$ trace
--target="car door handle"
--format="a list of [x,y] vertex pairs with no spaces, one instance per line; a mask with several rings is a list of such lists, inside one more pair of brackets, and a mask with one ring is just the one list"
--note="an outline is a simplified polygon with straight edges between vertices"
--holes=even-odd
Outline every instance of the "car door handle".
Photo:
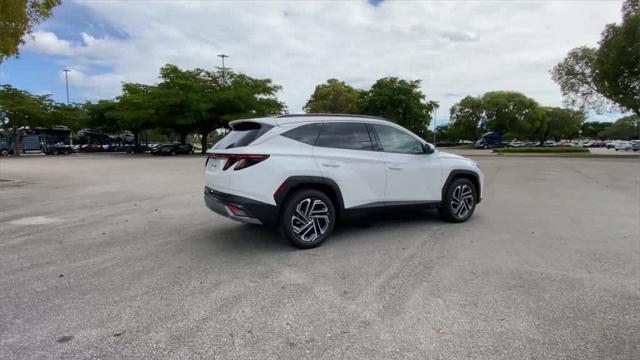
[[340,166],[340,164],[336,162],[332,161],[325,161],[327,162],[322,162],[322,165],[326,167],[336,168]]
[[403,168],[404,167],[400,164],[389,164],[388,167],[390,170],[402,170]]

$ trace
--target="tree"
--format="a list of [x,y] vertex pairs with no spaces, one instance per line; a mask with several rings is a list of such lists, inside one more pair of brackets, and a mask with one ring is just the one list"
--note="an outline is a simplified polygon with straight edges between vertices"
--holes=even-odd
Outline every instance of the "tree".
[[487,130],[495,131],[506,137],[518,138],[528,138],[538,133],[543,126],[545,117],[544,110],[540,107],[536,101],[520,93],[508,91],[495,91],[486,93],[481,98]]
[[203,69],[183,70],[174,65],[168,64],[161,68],[160,76],[161,82],[150,91],[152,100],[158,117],[160,126],[171,129],[179,134],[183,143],[188,133],[196,132],[201,136],[202,149],[204,153],[208,147],[207,136],[216,129],[225,126],[230,120],[277,114],[283,113],[284,105],[276,99],[275,93],[280,90],[280,86],[273,84],[270,79],[256,79],[240,73],[236,73],[228,69],[212,71],[208,71]]
[[591,122],[584,122],[581,126],[582,136],[586,138],[595,139],[599,139],[603,140],[606,139],[601,136],[602,132],[613,124],[610,122],[603,122],[593,121]]
[[598,48],[579,47],[570,51],[565,59],[554,67],[552,74],[553,80],[559,84],[567,105],[593,109],[599,111],[612,104],[626,111],[631,111],[640,117],[640,0],[627,0],[623,3],[621,24],[608,24],[602,33]]
[[19,55],[19,46],[25,43],[25,36],[31,33],[34,27],[42,21],[50,16],[54,7],[60,4],[62,0],[0,0],[0,64],[6,58]]
[[12,140],[13,154],[17,157],[19,154],[20,128],[27,126],[35,127],[40,126],[49,126],[51,118],[49,115],[53,103],[48,95],[40,96],[33,95],[26,91],[16,89],[8,85],[3,85],[0,89],[0,117],[3,121],[2,126],[9,129]]
[[126,129],[131,131],[134,137],[134,145],[140,144],[140,136],[142,131],[156,126],[156,120],[155,109],[153,108],[150,96],[151,87],[147,85],[132,83],[124,83],[122,87],[123,94],[116,98],[113,108],[106,112],[106,117],[116,120],[117,126],[121,129]]
[[103,130],[104,132],[111,133],[123,130],[114,118],[107,115],[116,109],[116,102],[112,100],[100,100],[95,103],[86,102],[83,106],[87,117],[84,126],[90,128],[95,128]]
[[180,143],[185,143],[187,135],[195,130],[198,119],[198,109],[206,106],[207,100],[203,95],[206,91],[207,83],[205,71],[201,69],[189,70],[183,70],[172,64],[167,64],[160,69],[160,77],[161,81],[152,91],[153,102],[158,118],[159,126],[169,129],[180,135]]
[[563,138],[572,138],[577,135],[580,128],[585,119],[585,114],[581,111],[569,109],[553,107],[544,107],[545,115],[545,119],[544,124],[541,128],[539,140],[542,145],[547,139],[552,138],[557,141]]
[[205,96],[208,102],[198,109],[199,115],[196,127],[201,137],[202,147],[202,153],[206,152],[208,135],[214,130],[222,126],[226,126],[229,121],[239,119],[282,114],[286,107],[277,99],[276,94],[282,87],[274,84],[271,79],[257,79],[241,73],[236,73],[227,69],[217,71],[207,73],[209,83],[214,85],[206,88]]
[[425,96],[420,89],[420,80],[409,81],[393,77],[388,77],[377,80],[368,91],[363,92],[360,101],[359,107],[362,114],[384,117],[397,123],[410,130],[421,137],[426,138],[427,134],[427,129],[431,120],[431,113],[439,105],[434,101],[427,101]]
[[50,115],[50,123],[53,125],[61,125],[69,127],[74,132],[79,130],[86,125],[88,117],[86,109],[82,106],[75,104],[65,104],[57,103],[53,105]]
[[358,114],[358,104],[362,91],[356,89],[344,82],[336,79],[329,79],[326,83],[317,85],[314,92],[305,104],[304,109],[307,113],[320,113],[343,114]]
[[452,106],[450,110],[450,116],[451,126],[450,131],[451,135],[455,134],[458,137],[457,140],[463,139],[475,141],[486,131],[486,120],[483,108],[483,104],[481,99],[476,97],[468,96]]
[[[449,124],[440,125],[436,127],[435,131],[437,138],[437,142],[450,141],[457,141],[466,138],[460,134],[455,128],[452,123],[447,123]],[[433,133],[430,134],[433,135]]]
[[640,116],[632,115],[619,119],[615,122],[609,127],[601,132],[600,135],[602,138],[611,139],[622,139],[627,140],[636,139],[640,139]]

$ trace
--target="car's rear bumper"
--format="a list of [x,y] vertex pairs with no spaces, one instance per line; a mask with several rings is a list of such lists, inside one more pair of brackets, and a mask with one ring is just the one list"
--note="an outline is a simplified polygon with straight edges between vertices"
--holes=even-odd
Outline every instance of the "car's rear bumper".
[[[205,186],[204,195],[205,204],[211,210],[219,214],[237,221],[248,223],[271,225],[276,223],[278,215],[278,208],[274,205],[269,204],[243,197],[226,193],[220,192]],[[238,215],[231,210],[232,208],[239,209],[245,215]]]

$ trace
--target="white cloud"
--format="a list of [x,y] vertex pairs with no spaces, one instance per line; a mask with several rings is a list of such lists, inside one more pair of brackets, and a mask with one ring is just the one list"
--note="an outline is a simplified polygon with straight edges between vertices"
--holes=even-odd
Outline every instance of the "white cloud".
[[25,50],[47,54],[60,55],[73,55],[73,51],[72,44],[68,41],[57,38],[57,35],[51,32],[37,31],[30,35],[27,35],[26,39]]
[[74,44],[60,39],[52,33],[38,32],[27,50],[67,56],[74,67],[90,70],[92,65],[106,66],[113,70],[97,75],[78,77],[77,84],[85,87],[87,98],[117,95],[121,81],[156,82],[159,67],[166,63],[173,63],[186,68],[220,66],[216,54],[225,53],[231,56],[226,63],[234,69],[256,77],[268,77],[284,87],[279,96],[294,113],[300,111],[315,85],[329,78],[340,78],[365,89],[380,77],[393,76],[423,80],[423,89],[429,99],[440,101],[439,119],[445,118],[450,106],[466,94],[477,95],[486,91],[503,89],[522,91],[546,105],[560,105],[561,98],[557,85],[552,82],[548,72],[571,48],[585,44],[594,46],[605,23],[619,21],[620,2],[602,1],[540,2],[432,2],[384,2],[375,7],[365,2],[186,2],[150,1],[138,2],[82,2],[116,28],[129,35],[127,39],[97,38],[83,33],[81,43]]

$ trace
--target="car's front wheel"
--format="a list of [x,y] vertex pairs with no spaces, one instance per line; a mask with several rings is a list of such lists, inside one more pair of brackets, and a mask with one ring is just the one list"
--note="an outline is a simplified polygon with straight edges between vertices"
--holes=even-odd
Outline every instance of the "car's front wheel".
[[302,189],[291,195],[284,204],[284,208],[280,220],[280,228],[285,237],[295,246],[299,248],[305,249],[317,247],[327,239],[333,230],[336,219],[335,207],[330,198],[323,192],[313,189]]
[[468,220],[474,212],[477,200],[477,192],[475,186],[469,179],[463,178],[457,178],[449,185],[442,203],[438,210],[442,219],[446,221],[459,223]]

